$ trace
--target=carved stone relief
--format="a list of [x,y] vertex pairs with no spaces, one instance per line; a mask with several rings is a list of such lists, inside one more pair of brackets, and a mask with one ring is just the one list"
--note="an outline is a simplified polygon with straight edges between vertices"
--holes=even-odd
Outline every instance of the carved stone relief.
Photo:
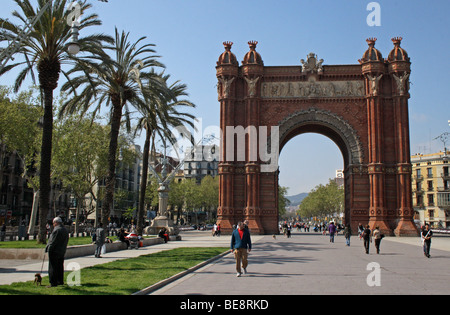
[[395,80],[397,86],[397,90],[400,96],[401,96],[405,95],[405,91],[407,93],[409,89],[409,73],[406,73],[405,71],[404,75],[400,76],[398,76],[395,74],[393,74],[393,76]]
[[259,79],[259,77],[254,78],[252,79],[245,77],[244,77],[248,85],[248,94],[250,97],[254,97],[256,94],[256,84]]
[[377,96],[378,94],[378,92],[379,82],[383,75],[381,74],[378,76],[372,77],[372,76],[368,74],[367,77],[369,79],[370,85],[370,95],[373,96]]
[[266,82],[262,84],[262,89],[261,96],[264,98],[304,98],[308,99],[313,98],[322,98],[363,97],[365,96],[364,89],[364,84],[362,80],[317,82],[312,78],[307,82]]
[[222,77],[219,77],[218,79],[222,88],[222,94],[220,93],[220,89],[218,84],[218,94],[221,95],[222,98],[228,98],[229,96],[230,88],[232,83],[235,79],[234,77],[228,80]]
[[301,59],[302,67],[302,73],[319,73],[319,74],[323,72],[323,68],[322,64],[324,60],[323,59],[317,60],[317,55],[312,52],[308,54],[306,63],[304,59]]

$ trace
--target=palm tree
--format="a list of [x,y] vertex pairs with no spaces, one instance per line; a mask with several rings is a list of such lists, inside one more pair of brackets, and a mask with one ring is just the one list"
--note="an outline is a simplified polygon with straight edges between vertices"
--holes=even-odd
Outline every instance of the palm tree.
[[[49,1],[53,1],[37,21],[29,35],[22,39],[15,54],[22,55],[24,60],[4,67],[0,73],[1,75],[17,67],[23,66],[23,70],[17,76],[14,87],[16,93],[29,74],[35,82],[34,70],[37,70],[44,110],[43,123],[43,132],[41,149],[40,180],[39,186],[40,192],[39,202],[40,206],[38,243],[46,243],[46,226],[49,207],[49,198],[51,187],[51,164],[53,117],[53,91],[57,88],[60,74],[67,75],[62,68],[62,64],[76,62],[77,58],[69,54],[66,46],[71,40],[71,26],[66,22],[69,15],[67,0],[38,0],[36,9],[31,5],[29,0],[15,0],[21,12],[15,11],[11,14],[20,20],[24,25],[29,25],[44,9]],[[24,27],[14,24],[7,19],[0,18],[0,42],[8,42],[13,39],[21,38],[21,33]],[[103,35],[91,35],[79,39],[79,44],[82,51],[89,52],[95,50],[104,41],[110,41],[110,37]],[[79,31],[94,25],[102,25],[96,13],[83,17],[79,24]],[[92,6],[83,1],[80,5],[82,16]]]
[[[193,127],[192,121],[195,117],[191,114],[178,112],[177,108],[182,106],[195,107],[194,104],[187,100],[179,100],[179,97],[187,96],[187,86],[177,81],[168,87],[169,93],[161,93],[157,87],[151,85],[147,86],[149,93],[146,94],[148,107],[139,120],[136,131],[144,129],[146,130],[144,147],[143,152],[143,167],[140,186],[140,193],[138,210],[137,215],[137,225],[138,233],[141,233],[144,225],[144,215],[145,195],[147,183],[150,148],[150,142],[153,138],[153,144],[156,134],[162,139],[167,138],[171,143],[175,142],[169,129],[171,126],[176,127],[187,124]],[[171,75],[161,75],[163,82],[167,83]]]
[[[131,130],[130,117],[130,105],[142,112],[148,107],[145,95],[148,89],[144,87],[144,83],[159,86],[160,90],[164,90],[164,83],[158,75],[153,71],[153,67],[165,67],[156,59],[160,57],[154,55],[153,44],[140,44],[147,37],[142,37],[132,44],[129,39],[129,33],[119,32],[116,27],[114,42],[110,45],[106,45],[91,58],[78,63],[68,74],[82,73],[62,86],[62,91],[74,93],[74,97],[61,106],[60,116],[80,110],[85,113],[94,106],[93,116],[99,112],[103,103],[110,108],[110,140],[108,158],[108,174],[106,178],[105,196],[102,205],[102,223],[106,227],[113,202],[115,185],[116,156],[118,145],[118,138],[123,116],[125,116],[127,129]],[[81,92],[77,93],[78,88],[82,88]],[[111,52],[111,57],[107,52]],[[147,71],[150,67],[151,71]]]

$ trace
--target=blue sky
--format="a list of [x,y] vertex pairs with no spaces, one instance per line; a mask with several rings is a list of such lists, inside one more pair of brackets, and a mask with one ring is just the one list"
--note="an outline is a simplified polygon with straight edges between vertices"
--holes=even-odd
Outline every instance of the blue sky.
[[[448,37],[450,8],[450,0],[421,1],[417,0],[376,0],[381,9],[381,26],[368,26],[366,19],[371,12],[367,10],[368,0],[227,0],[110,0],[108,4],[90,0],[104,24],[92,29],[113,35],[115,25],[120,30],[130,31],[133,40],[147,35],[147,42],[155,44],[157,52],[172,78],[187,84],[190,100],[198,106],[193,113],[202,119],[203,127],[219,125],[219,105],[217,98],[215,67],[218,57],[223,51],[222,41],[234,41],[232,50],[240,63],[248,49],[247,41],[256,39],[259,43],[257,49],[266,65],[299,65],[309,52],[314,52],[328,64],[357,64],[367,47],[366,38],[377,37],[376,47],[386,58],[393,46],[391,37],[403,36],[402,46],[409,54],[412,63],[411,84],[411,97],[409,101],[410,119],[411,153],[437,151],[444,149],[442,142],[432,139],[445,132],[449,132],[450,106],[446,92],[450,88],[449,69],[450,46]],[[337,146],[328,138],[315,134],[305,134],[292,139],[282,151],[280,158],[280,184],[289,187],[289,194],[308,192],[318,184],[325,183],[335,175],[335,170],[343,167],[343,159]],[[2,17],[6,17],[15,7],[13,0],[0,0],[2,5]],[[12,84],[13,74],[0,77],[0,84]]]

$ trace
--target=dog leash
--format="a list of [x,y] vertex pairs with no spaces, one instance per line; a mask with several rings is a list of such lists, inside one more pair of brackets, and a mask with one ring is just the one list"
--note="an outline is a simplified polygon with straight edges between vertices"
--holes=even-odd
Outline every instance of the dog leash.
[[44,264],[46,253],[44,249],[44,252],[42,264],[40,273],[42,274]]

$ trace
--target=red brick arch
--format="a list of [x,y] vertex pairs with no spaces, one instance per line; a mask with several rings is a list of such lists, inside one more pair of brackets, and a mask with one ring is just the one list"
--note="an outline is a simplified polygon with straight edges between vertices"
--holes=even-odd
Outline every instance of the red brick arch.
[[[259,138],[265,137],[271,151],[278,153],[288,141],[297,135],[308,132],[318,133],[326,136],[335,142],[343,154],[345,181],[345,222],[351,224],[354,231],[359,223],[368,224],[372,227],[379,226],[385,234],[408,235],[418,235],[413,220],[411,189],[411,169],[409,149],[409,125],[408,110],[410,61],[408,55],[400,46],[401,38],[393,38],[394,48],[386,59],[374,47],[376,39],[367,39],[369,47],[357,65],[327,65],[313,53],[308,54],[306,60],[301,59],[301,66],[265,66],[260,55],[256,50],[257,42],[249,42],[250,51],[245,55],[241,67],[231,50],[232,42],[224,42],[225,50],[217,63],[218,93],[220,105],[222,138],[221,143],[221,160],[219,164],[220,185],[218,219],[224,232],[230,232],[233,225],[242,220],[248,220],[252,232],[258,234],[272,234],[278,232],[278,169],[267,170],[267,161],[259,156],[256,160],[251,154],[265,145]],[[244,144],[236,140],[236,135],[224,131],[228,128],[238,128],[247,131]],[[244,159],[238,159],[238,152],[245,152]],[[261,127],[266,127],[267,134],[261,132]]]

